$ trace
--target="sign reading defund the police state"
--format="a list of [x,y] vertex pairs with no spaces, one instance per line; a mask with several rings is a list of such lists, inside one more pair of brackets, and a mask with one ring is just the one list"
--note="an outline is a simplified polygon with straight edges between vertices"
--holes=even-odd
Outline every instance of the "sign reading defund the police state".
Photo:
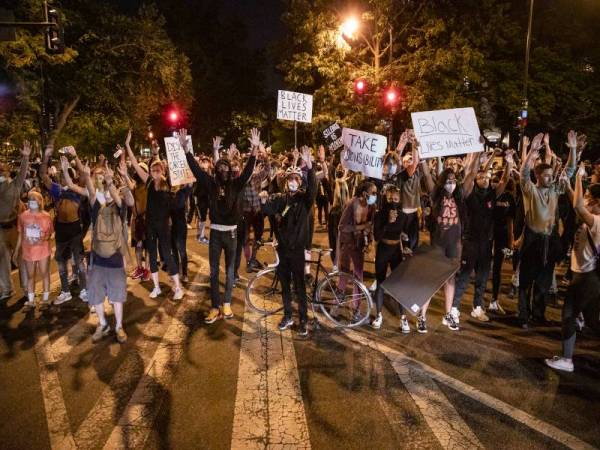
[[313,95],[311,95],[289,91],[279,90],[278,92],[277,119],[301,122],[310,123],[312,122]]
[[383,160],[387,146],[387,138],[383,136],[353,129],[347,128],[343,128],[342,133],[342,139],[344,147],[341,159],[343,167],[352,171],[361,172],[367,177],[371,177],[379,179],[383,179]]
[[416,137],[420,144],[419,153],[421,158],[430,158],[478,152],[483,150],[483,145],[480,141],[481,135],[473,107],[411,113],[413,126]]
[[[178,137],[164,137],[171,185],[176,186],[195,182],[196,180],[189,167],[185,155],[185,151],[181,146]],[[192,146],[191,136],[187,135],[187,142],[188,148]]]

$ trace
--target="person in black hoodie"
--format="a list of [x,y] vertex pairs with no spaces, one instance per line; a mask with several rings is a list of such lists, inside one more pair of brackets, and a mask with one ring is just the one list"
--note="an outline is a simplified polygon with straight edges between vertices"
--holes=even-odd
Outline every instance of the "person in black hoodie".
[[286,192],[269,197],[266,191],[260,193],[262,211],[266,215],[276,215],[278,222],[275,233],[278,243],[277,251],[279,258],[279,264],[277,268],[277,274],[281,283],[284,308],[284,316],[279,325],[279,329],[283,331],[293,325],[292,314],[291,281],[293,281],[296,298],[299,306],[300,325],[297,332],[301,336],[308,336],[307,321],[307,305],[304,272],[305,259],[304,250],[310,234],[310,225],[307,218],[313,216],[308,213],[312,210],[317,192],[317,183],[311,161],[310,149],[304,145],[302,149],[302,156],[307,172],[307,185],[306,190],[301,190],[302,176],[301,171],[295,167],[290,167],[286,172]]
[[[179,132],[179,140],[186,153],[187,162],[198,183],[198,189],[208,193],[210,226],[209,255],[211,295],[211,309],[206,317],[205,322],[210,324],[223,317],[229,319],[233,317],[231,306],[232,292],[234,281],[234,267],[237,242],[237,225],[240,219],[241,207],[241,196],[243,188],[250,178],[254,169],[258,149],[260,142],[260,132],[254,127],[249,138],[252,149],[251,155],[242,172],[238,178],[233,178],[230,163],[227,159],[219,159],[215,164],[215,175],[213,176],[202,170],[193,155],[191,147],[186,138],[188,131],[182,128]],[[219,291],[219,273],[220,257],[222,250],[225,254],[226,274],[225,295],[223,303],[223,311],[220,310],[221,302]]]

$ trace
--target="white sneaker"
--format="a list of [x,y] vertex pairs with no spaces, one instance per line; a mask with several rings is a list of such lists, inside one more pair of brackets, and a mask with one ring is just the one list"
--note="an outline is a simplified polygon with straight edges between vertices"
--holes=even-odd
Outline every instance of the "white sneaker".
[[476,319],[480,321],[485,322],[489,321],[489,318],[485,313],[481,306],[477,306],[476,308],[471,311],[471,316]]
[[79,296],[82,301],[87,303],[88,299],[88,294],[86,289],[82,289],[79,294]]
[[383,320],[382,313],[379,313],[373,321],[372,319],[371,326],[374,329],[380,329],[382,325]]
[[95,314],[96,313],[96,309],[94,305],[90,306],[90,312],[91,314]]
[[400,326],[402,333],[406,334],[410,333],[410,328],[409,323],[405,315],[402,315],[400,321]]
[[55,299],[54,303],[55,305],[59,305],[66,302],[70,301],[72,298],[72,296],[70,292],[64,292],[64,291]]
[[369,291],[373,292],[376,291],[377,287],[377,280],[375,280],[371,285],[369,288]]
[[554,369],[569,372],[574,372],[574,366],[571,359],[555,356],[551,359],[545,359],[545,363],[550,367]]
[[182,288],[177,288],[174,293],[173,300],[181,300],[184,296],[184,292]]
[[450,313],[454,321],[457,325],[460,323],[460,312],[458,308],[456,307],[452,307]]
[[151,292],[149,295],[149,297],[153,299],[156,298],[162,294],[161,290],[159,287],[155,287]]
[[36,300],[27,300],[26,302],[25,300],[24,306],[27,308],[34,308],[36,304],[35,301]]
[[96,343],[100,341],[103,337],[107,336],[110,332],[110,327],[107,323],[104,327],[100,324],[99,323],[95,331],[92,336],[92,342]]
[[489,306],[488,309],[489,311],[493,311],[494,313],[503,315],[506,314],[504,310],[498,301],[492,301]]

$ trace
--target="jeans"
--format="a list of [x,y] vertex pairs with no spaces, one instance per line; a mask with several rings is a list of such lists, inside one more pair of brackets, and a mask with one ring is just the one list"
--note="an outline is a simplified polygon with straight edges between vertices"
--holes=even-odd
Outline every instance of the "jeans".
[[486,239],[480,241],[475,241],[465,240],[463,244],[461,268],[456,276],[455,287],[455,292],[452,306],[458,308],[470,278],[471,272],[475,269],[475,291],[473,303],[474,308],[478,306],[483,307],[483,302],[485,290],[490,269],[491,257],[491,241]]
[[158,272],[158,257],[157,252],[159,244],[162,259],[167,265],[167,269],[170,276],[177,275],[178,273],[178,267],[173,256],[171,244],[171,229],[169,225],[168,225],[157,228],[149,226],[147,232],[148,253],[150,261],[150,270],[152,274]]
[[409,241],[409,248],[414,251],[418,245],[419,239],[419,219],[418,212],[414,212],[412,213],[402,213],[402,228],[404,232],[408,235]]
[[[378,242],[376,250],[375,266],[377,285],[375,296],[377,311],[379,314],[382,309],[384,298],[384,292],[381,285],[387,277],[387,270],[389,265],[391,272],[402,262],[403,257],[400,245],[389,245],[382,242]],[[403,314],[403,308],[400,304],[400,314]]]
[[81,234],[77,234],[68,240],[61,242],[56,241],[56,249],[55,258],[57,262],[62,292],[69,292],[68,271],[67,263],[71,256],[72,256],[77,268],[80,289],[86,289],[86,270],[84,265],[83,250],[83,242]]
[[219,273],[221,252],[225,252],[225,257],[226,275],[224,303],[231,303],[234,278],[234,266],[236,253],[237,239],[237,231],[219,231],[211,228],[209,244],[210,283],[211,293],[211,302],[212,308],[219,308],[221,304],[219,289]]
[[18,235],[16,224],[14,226],[7,228],[0,228],[0,295],[6,295],[13,292],[11,273],[11,264],[12,256],[14,252]]
[[292,316],[292,302],[291,283],[293,280],[295,298],[298,304],[300,322],[306,323],[307,319],[307,303],[305,282],[304,275],[304,266],[305,262],[304,249],[287,250],[278,248],[278,253],[280,261],[277,267],[277,274],[281,283],[284,309],[284,316],[290,320]]

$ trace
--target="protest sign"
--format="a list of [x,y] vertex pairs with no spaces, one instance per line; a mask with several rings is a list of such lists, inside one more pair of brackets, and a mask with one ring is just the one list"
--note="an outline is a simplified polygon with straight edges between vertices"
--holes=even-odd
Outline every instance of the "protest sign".
[[383,160],[387,147],[387,138],[383,136],[352,129],[343,127],[342,138],[344,149],[341,156],[342,166],[347,169],[358,172],[362,172],[366,177],[371,177],[379,179],[383,179]]
[[[172,186],[176,186],[195,182],[196,180],[189,167],[185,155],[185,151],[181,146],[178,137],[165,137],[165,145],[169,170],[170,181]],[[192,146],[191,136],[187,135],[187,142],[188,148]]]
[[324,130],[322,134],[330,152],[333,153],[342,147],[343,147],[342,133],[342,129],[339,124],[335,122]]
[[311,95],[289,91],[278,90],[277,119],[286,120],[309,123],[312,123],[312,118],[313,96]]
[[447,258],[440,248],[429,246],[421,246],[415,250],[414,256],[409,257],[392,272],[381,285],[384,291],[411,313],[416,316],[421,310],[424,304],[460,269],[458,260]]
[[483,145],[480,141],[480,131],[473,108],[458,108],[453,109],[411,113],[413,126],[416,137],[420,144],[419,153],[421,158],[431,158],[483,151]]

